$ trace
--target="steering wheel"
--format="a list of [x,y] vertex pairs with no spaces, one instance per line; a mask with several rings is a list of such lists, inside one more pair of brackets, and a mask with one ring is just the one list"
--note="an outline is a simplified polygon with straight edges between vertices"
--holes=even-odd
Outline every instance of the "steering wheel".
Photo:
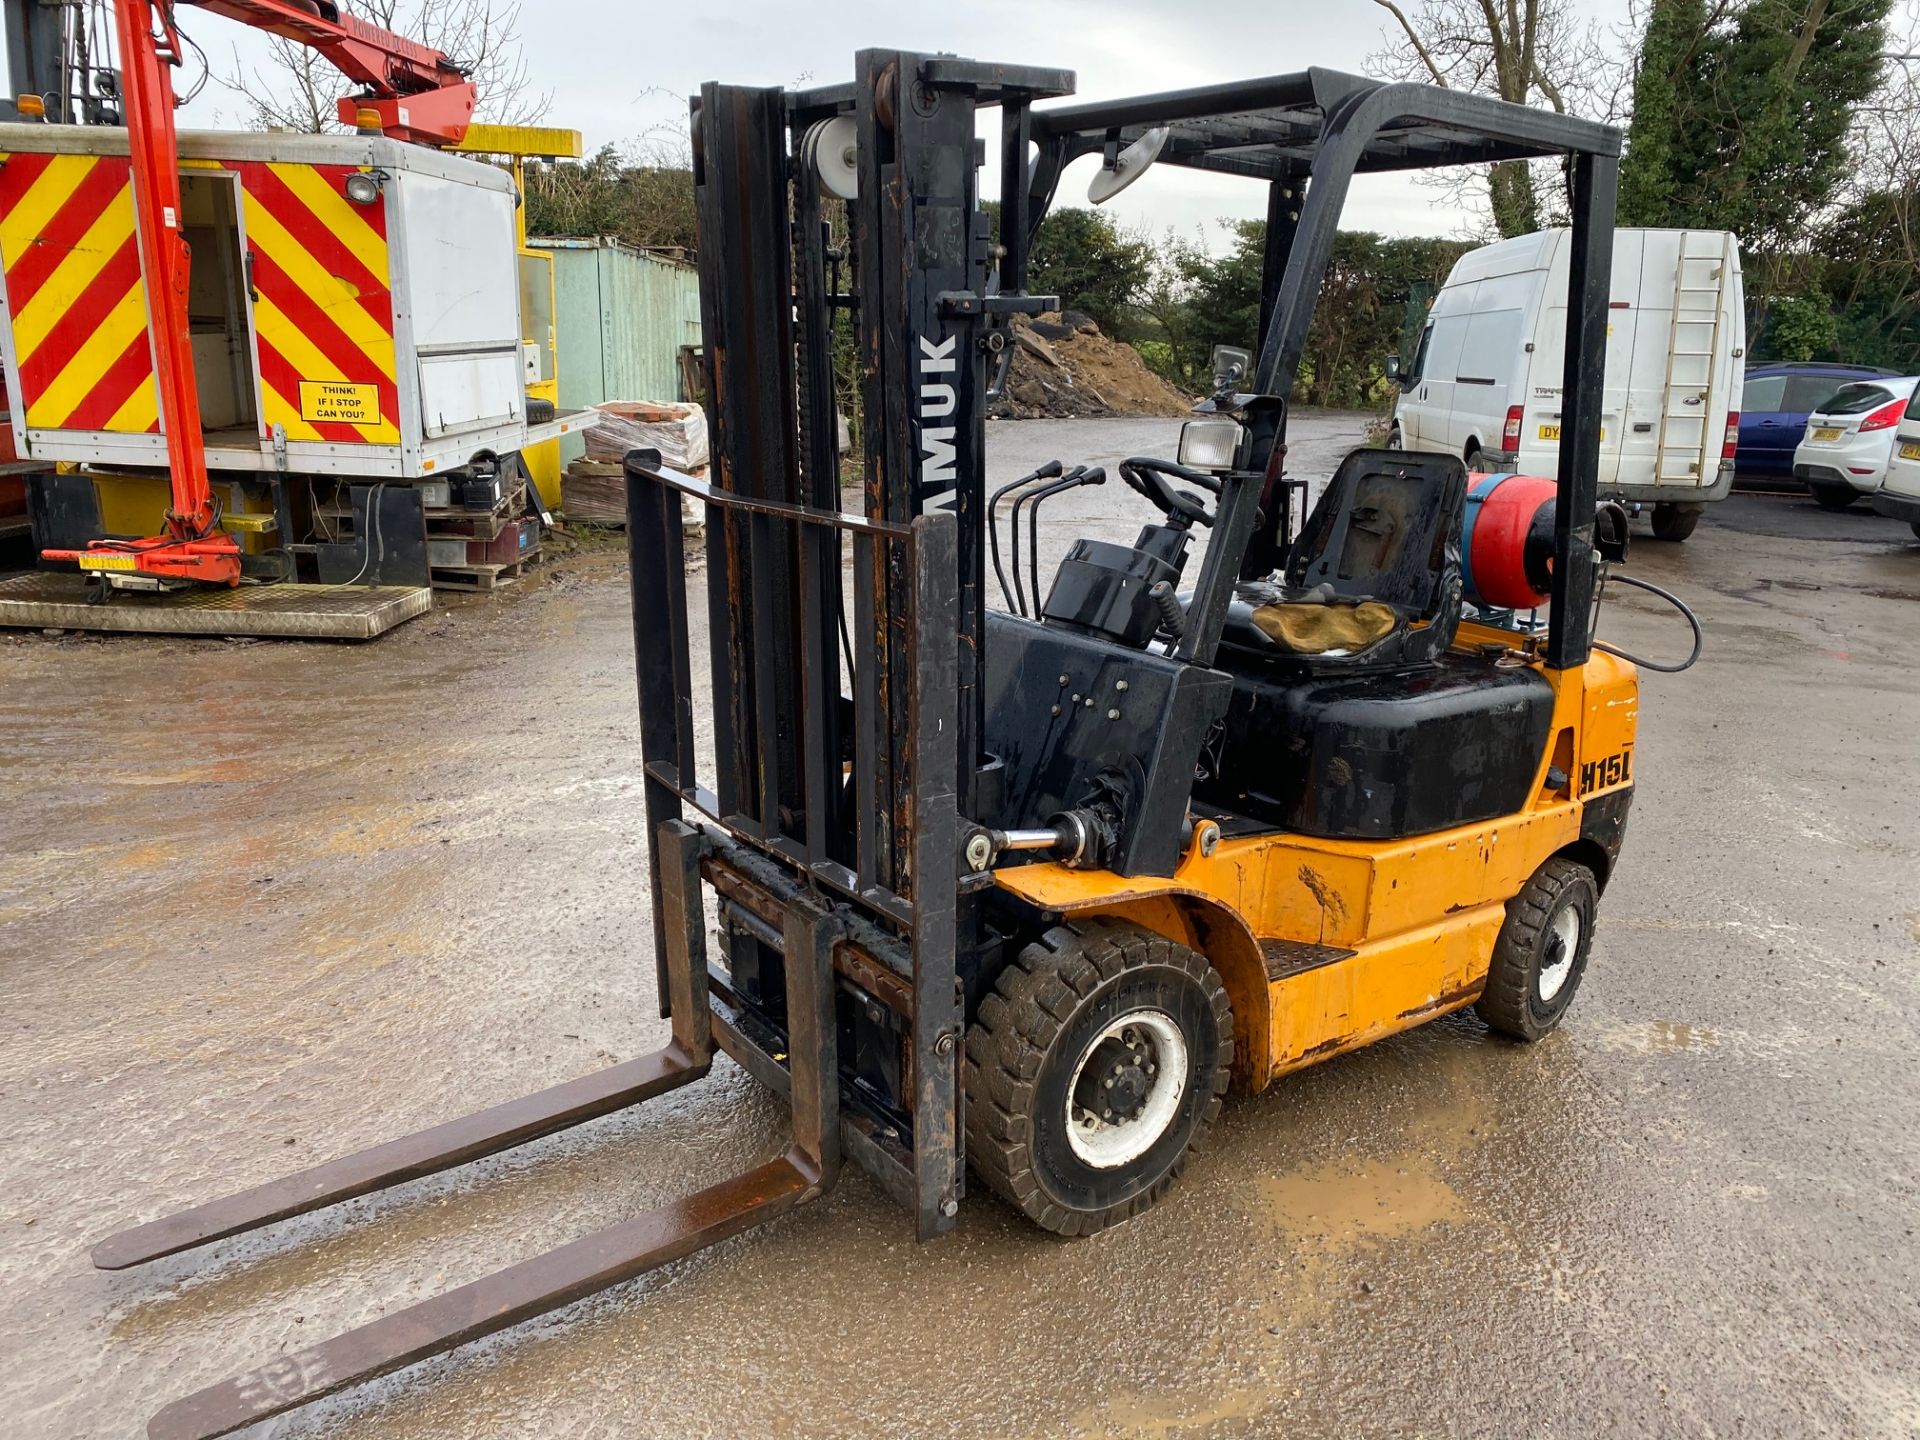
[[1214,524],[1215,514],[1196,494],[1175,488],[1169,481],[1175,479],[1198,486],[1217,497],[1221,492],[1221,483],[1215,476],[1170,462],[1147,457],[1134,457],[1121,462],[1118,470],[1126,483],[1156,506],[1171,519],[1177,518],[1209,527]]

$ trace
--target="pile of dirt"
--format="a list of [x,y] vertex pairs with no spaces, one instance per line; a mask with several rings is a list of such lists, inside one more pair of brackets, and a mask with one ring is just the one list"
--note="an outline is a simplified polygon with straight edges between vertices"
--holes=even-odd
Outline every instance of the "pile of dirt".
[[995,418],[1064,418],[1120,416],[1176,416],[1188,413],[1193,399],[1149,369],[1134,348],[1107,337],[1089,316],[1068,310],[1035,318],[1015,315],[1009,335],[1014,354],[1004,391],[988,411]]

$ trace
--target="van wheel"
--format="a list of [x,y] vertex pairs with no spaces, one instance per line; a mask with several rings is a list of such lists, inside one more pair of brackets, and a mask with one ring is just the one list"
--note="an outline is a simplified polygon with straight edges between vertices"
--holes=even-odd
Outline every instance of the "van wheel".
[[1558,857],[1546,861],[1507,905],[1507,917],[1496,942],[1487,981],[1475,1010],[1492,1031],[1531,1043],[1556,1027],[1571,1002],[1586,969],[1599,893],[1593,872],[1586,866]]
[[1402,441],[1402,434],[1399,426],[1395,424],[1389,431],[1386,442],[1386,449],[1399,450],[1403,448]]
[[982,1002],[965,1044],[967,1161],[985,1184],[1045,1229],[1067,1236],[1091,1234],[1148,1208],[1168,1191],[1216,1119],[1229,1081],[1233,1051],[1230,1005],[1220,978],[1203,956],[1144,929],[1120,923],[1094,923],[1075,928],[1056,927],[1023,949]]
[[1654,536],[1659,539],[1676,543],[1685,541],[1696,528],[1704,507],[1697,505],[1684,505],[1664,502],[1654,505],[1651,517],[1651,525]]
[[1858,492],[1849,486],[1808,482],[1808,487],[1816,504],[1825,511],[1838,512],[1848,509],[1860,498]]
[[1915,521],[1910,523],[1910,528],[1915,536],[1916,540],[1920,540],[1920,521]]
[[1465,467],[1469,474],[1480,473],[1485,473],[1487,469],[1482,450],[1477,444],[1468,448],[1464,456]]

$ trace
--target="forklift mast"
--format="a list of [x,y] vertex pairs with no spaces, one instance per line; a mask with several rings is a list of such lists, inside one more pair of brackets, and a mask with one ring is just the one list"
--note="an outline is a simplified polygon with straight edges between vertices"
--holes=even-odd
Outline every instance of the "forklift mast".
[[[959,815],[976,812],[995,775],[983,752],[979,653],[985,632],[984,424],[989,361],[1004,350],[1003,316],[1055,303],[991,287],[995,239],[978,197],[975,116],[988,105],[1023,114],[1035,99],[1071,92],[1070,72],[865,50],[854,84],[801,93],[709,83],[693,104],[694,174],[702,245],[701,292],[714,462],[711,484],[631,462],[634,606],[650,834],[700,811],[704,866],[721,895],[727,978],[714,989],[718,1043],[756,1074],[775,1075],[788,968],[764,921],[809,893],[842,912],[857,933],[835,949],[848,978],[850,1068],[843,1141],[915,1214],[923,1237],[949,1229],[963,1189],[957,1090],[964,996],[955,958],[978,948],[977,886],[958,887]],[[707,506],[715,784],[695,781],[680,494]],[[842,514],[832,354],[842,326],[863,360],[864,515]],[[845,147],[851,134],[857,178],[842,250],[833,243],[814,164],[822,142]],[[660,938],[678,929],[655,872]],[[766,892],[758,909],[729,892],[745,882]]]

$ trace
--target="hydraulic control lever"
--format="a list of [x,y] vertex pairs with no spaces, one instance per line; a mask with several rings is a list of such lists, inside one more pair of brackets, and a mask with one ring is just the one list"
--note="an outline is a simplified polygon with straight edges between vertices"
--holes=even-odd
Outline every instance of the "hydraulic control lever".
[[[1105,468],[1080,466],[1055,483],[1026,492],[1014,501],[1013,514],[1017,537],[1020,505],[1025,502],[1028,506],[1029,535],[1028,556],[1034,614],[1039,614],[1042,604],[1038,573],[1037,544],[1038,515],[1041,504],[1048,498],[1067,489],[1104,484],[1107,478]],[[1016,557],[1016,584],[1018,562]]]
[[[987,513],[990,549],[996,576],[1004,596],[1016,605],[1017,613],[1026,614],[1024,598],[1017,594],[1015,586],[1009,586],[1003,566],[998,538],[998,508],[1008,495],[1037,481],[1054,479],[1062,475],[1064,467],[1060,460],[1054,459],[997,490],[990,499]],[[1012,539],[1014,572],[1016,587],[1019,579],[1018,524],[1016,517]]]

